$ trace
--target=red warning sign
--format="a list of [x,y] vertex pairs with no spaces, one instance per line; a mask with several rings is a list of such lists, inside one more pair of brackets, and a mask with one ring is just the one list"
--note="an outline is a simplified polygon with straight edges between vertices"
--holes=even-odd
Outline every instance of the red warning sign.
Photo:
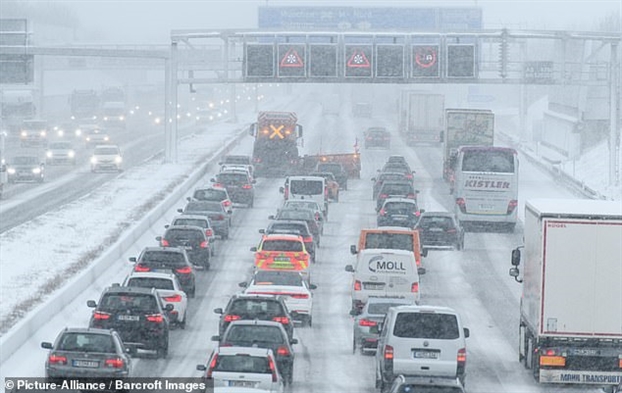
[[280,62],[280,67],[297,68],[301,68],[305,66],[301,57],[298,53],[295,48],[290,48],[285,54],[282,58]]
[[370,68],[371,64],[368,59],[363,50],[355,49],[352,54],[347,63],[347,66],[351,68]]

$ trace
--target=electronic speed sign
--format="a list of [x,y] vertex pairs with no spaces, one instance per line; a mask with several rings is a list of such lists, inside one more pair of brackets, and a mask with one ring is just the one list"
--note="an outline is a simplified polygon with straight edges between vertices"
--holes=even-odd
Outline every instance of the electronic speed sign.
[[434,44],[430,45],[426,44],[427,45],[412,45],[412,78],[436,78],[440,77],[440,66],[439,45]]

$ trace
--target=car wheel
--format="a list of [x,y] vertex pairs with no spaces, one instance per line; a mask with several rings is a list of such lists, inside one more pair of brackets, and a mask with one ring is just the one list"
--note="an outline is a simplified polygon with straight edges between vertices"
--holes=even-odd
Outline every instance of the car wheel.
[[427,249],[423,249],[421,254],[423,257],[427,257],[428,253],[428,250]]
[[196,287],[194,285],[189,292],[188,290],[187,296],[188,294],[188,298],[194,298],[195,296],[196,291]]
[[157,357],[163,359],[165,359],[168,355],[168,339],[165,339],[163,343],[161,343],[157,350]]
[[185,329],[186,325],[186,319],[187,317],[186,312],[184,312],[183,321],[179,323],[178,324],[179,327],[183,330]]
[[355,354],[356,354],[356,339],[353,335],[353,339],[352,343],[353,343],[352,349],[352,353]]

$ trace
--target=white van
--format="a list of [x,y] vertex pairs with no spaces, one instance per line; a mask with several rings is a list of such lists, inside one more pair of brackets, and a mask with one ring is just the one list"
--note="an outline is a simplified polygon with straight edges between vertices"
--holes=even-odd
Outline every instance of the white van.
[[351,295],[352,299],[352,309],[361,311],[369,297],[380,297],[401,298],[411,300],[413,304],[418,303],[420,298],[419,281],[419,275],[425,273],[425,269],[417,266],[414,253],[406,250],[380,249],[364,249],[359,252],[355,266],[347,265],[345,270],[352,273]]
[[284,187],[280,187],[280,192],[284,194],[284,200],[299,199],[299,200],[310,199],[316,201],[322,208],[323,215],[326,217],[328,212],[328,190],[324,178],[317,176],[290,176],[286,179]]
[[464,385],[466,374],[466,339],[469,335],[469,329],[463,327],[458,313],[449,307],[423,306],[413,305],[393,307],[389,309],[379,332],[378,347],[376,358],[376,387],[382,390],[391,385],[394,378],[400,374],[412,376],[458,378]]

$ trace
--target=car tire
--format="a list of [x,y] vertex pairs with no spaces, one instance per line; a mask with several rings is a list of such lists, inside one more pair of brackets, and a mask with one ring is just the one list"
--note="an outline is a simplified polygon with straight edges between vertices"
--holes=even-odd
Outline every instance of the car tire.
[[353,335],[353,340],[352,353],[355,354],[356,354],[357,345],[356,344],[356,339]]
[[165,339],[163,343],[161,343],[156,352],[157,352],[157,357],[163,359],[165,359],[168,355],[168,339]]
[[187,294],[188,298],[194,298],[196,294],[196,288],[197,287],[193,286],[190,291],[189,290]]
[[185,329],[186,325],[186,323],[187,313],[185,312],[183,317],[183,321],[179,323],[178,324],[179,327],[183,330]]
[[427,257],[428,255],[428,251],[427,249],[423,249],[421,253],[421,254],[423,257]]

